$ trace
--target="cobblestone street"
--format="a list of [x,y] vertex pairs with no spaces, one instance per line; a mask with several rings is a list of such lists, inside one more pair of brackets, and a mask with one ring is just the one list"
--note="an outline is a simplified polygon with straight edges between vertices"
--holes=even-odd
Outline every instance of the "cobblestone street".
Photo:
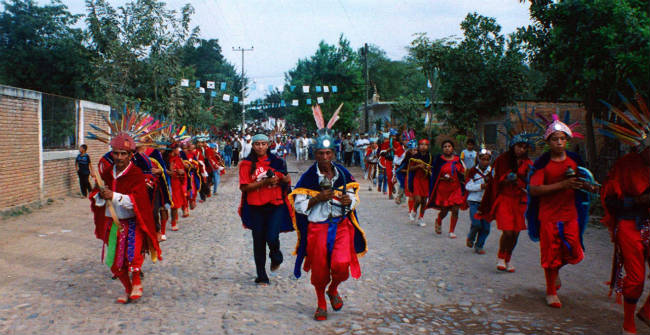
[[[271,278],[271,286],[258,288],[253,282],[255,274],[251,233],[243,229],[236,210],[240,199],[236,169],[230,169],[223,180],[218,195],[201,204],[180,222],[180,232],[168,232],[168,241],[161,243],[164,261],[154,264],[145,261],[144,296],[136,303],[125,305],[113,303],[123,289],[118,281],[112,281],[108,268],[100,262],[101,242],[95,238],[88,200],[76,198],[55,199],[54,203],[32,213],[4,220],[0,243],[0,334],[378,334],[611,334],[620,332],[623,309],[607,296],[612,250],[607,230],[591,226],[585,235],[586,259],[578,265],[565,267],[561,272],[563,285],[559,295],[564,305],[562,309],[550,309],[544,302],[544,275],[539,263],[539,246],[522,233],[513,257],[516,273],[500,273],[495,269],[499,232],[494,225],[486,246],[487,255],[478,255],[464,245],[469,223],[467,212],[461,212],[455,241],[433,232],[436,211],[428,211],[425,218],[428,225],[423,228],[408,222],[406,203],[399,206],[375,191],[368,191],[368,181],[361,180],[359,216],[369,240],[369,251],[361,261],[362,275],[360,280],[351,279],[340,286],[345,305],[341,312],[330,311],[326,322],[312,321],[316,298],[307,273],[297,281],[293,276],[295,233],[282,234],[281,239],[285,262]],[[308,165],[290,160],[290,170],[304,171]],[[352,172],[360,180],[361,170],[353,167]],[[649,330],[639,323],[640,332]],[[448,218],[443,227],[448,230]]]

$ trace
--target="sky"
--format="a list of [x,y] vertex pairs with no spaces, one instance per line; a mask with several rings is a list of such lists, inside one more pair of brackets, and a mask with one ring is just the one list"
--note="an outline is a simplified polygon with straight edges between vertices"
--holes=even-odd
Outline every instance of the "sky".
[[[191,25],[200,27],[201,38],[219,40],[224,56],[241,72],[241,52],[232,51],[233,47],[254,48],[251,52],[245,52],[245,75],[255,82],[256,89],[251,91],[248,98],[253,99],[264,96],[269,85],[282,86],[284,82],[284,73],[293,68],[299,59],[312,56],[321,40],[334,45],[341,33],[350,40],[352,48],[356,49],[367,43],[376,45],[383,49],[391,59],[402,59],[407,53],[406,48],[413,39],[413,34],[423,32],[432,38],[438,38],[462,35],[459,25],[468,13],[474,12],[495,18],[505,34],[513,32],[516,28],[530,23],[528,4],[515,0],[296,0],[167,0],[168,8],[180,10],[185,3],[191,3],[195,10]],[[85,0],[62,0],[72,13],[85,13]],[[125,0],[107,0],[115,7],[124,4]],[[41,5],[50,1],[40,0]]]

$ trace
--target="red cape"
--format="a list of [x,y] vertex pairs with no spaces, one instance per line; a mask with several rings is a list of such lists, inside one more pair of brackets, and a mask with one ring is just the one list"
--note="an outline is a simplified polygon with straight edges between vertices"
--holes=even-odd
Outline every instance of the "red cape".
[[[496,201],[497,197],[502,190],[501,183],[512,170],[509,161],[509,151],[498,156],[493,165],[492,169],[494,177],[489,179],[479,208],[480,214],[476,214],[477,218],[485,220],[489,222],[495,220]],[[527,158],[520,163],[519,168],[520,172],[522,169],[522,165],[532,166],[533,162]],[[518,175],[520,179],[526,180],[529,169],[526,169],[526,173]]]
[[610,230],[614,229],[617,223],[617,219],[614,213],[608,209],[606,202],[607,198],[615,198],[622,201],[624,197],[636,197],[642,195],[650,186],[650,169],[645,164],[641,155],[637,153],[629,153],[618,160],[610,171],[605,181],[601,190],[601,199],[605,214],[602,221]]
[[[145,177],[141,170],[131,162],[123,174],[117,179],[113,179],[112,169],[105,169],[100,175],[104,182],[105,186],[115,192],[127,195],[130,199],[134,206],[134,211],[136,215],[136,223],[142,229],[145,234],[143,249],[151,253],[153,259],[162,260],[160,248],[157,239],[152,207],[145,184]],[[108,243],[108,236],[106,226],[107,219],[105,215],[105,206],[99,207],[95,205],[94,195],[100,191],[96,189],[90,194],[91,206],[94,215],[95,231],[95,236],[106,243]]]

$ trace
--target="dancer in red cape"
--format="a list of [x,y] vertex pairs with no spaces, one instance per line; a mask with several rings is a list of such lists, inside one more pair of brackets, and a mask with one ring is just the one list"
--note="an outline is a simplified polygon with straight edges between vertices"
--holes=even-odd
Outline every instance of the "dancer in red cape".
[[450,211],[451,213],[449,237],[453,239],[457,237],[454,231],[458,220],[459,209],[467,209],[466,197],[464,187],[464,177],[465,171],[459,156],[454,154],[454,143],[450,140],[446,140],[441,143],[443,153],[436,156],[433,164],[431,177],[434,182],[432,191],[430,192],[427,207],[440,210],[435,223],[435,230],[437,234],[442,234],[442,221]]

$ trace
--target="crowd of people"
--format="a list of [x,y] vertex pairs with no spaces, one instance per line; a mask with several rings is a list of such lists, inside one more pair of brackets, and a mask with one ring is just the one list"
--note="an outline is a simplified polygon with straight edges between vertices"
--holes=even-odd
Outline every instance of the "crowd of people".
[[[326,295],[335,311],[344,305],[337,287],[351,275],[357,279],[361,274],[359,258],[367,252],[366,239],[355,210],[359,203],[360,185],[346,168],[356,163],[361,167],[370,191],[375,189],[399,204],[406,199],[408,206],[407,220],[425,228],[424,213],[431,208],[438,210],[434,225],[435,234],[443,234],[443,220],[449,215],[448,238],[456,239],[455,229],[461,212],[469,209],[470,229],[464,245],[483,255],[492,220],[501,232],[497,255],[496,270],[514,273],[513,254],[521,231],[527,230],[531,239],[540,242],[540,262],[545,274],[547,305],[556,308],[563,307],[557,292],[562,284],[559,273],[563,265],[580,263],[585,258],[583,237],[592,201],[599,195],[606,214],[603,220],[610,230],[616,248],[610,288],[624,303],[623,333],[636,334],[635,316],[650,327],[650,298],[637,313],[637,302],[642,294],[650,247],[650,141],[640,120],[650,120],[650,115],[642,99],[637,97],[640,113],[619,115],[629,120],[627,127],[604,121],[610,135],[631,146],[631,151],[617,162],[601,187],[585,167],[581,157],[566,148],[570,140],[581,135],[554,115],[553,119],[533,122],[537,129],[527,129],[522,117],[518,126],[508,122],[504,123],[508,150],[498,156],[469,138],[459,156],[453,138],[438,139],[440,154],[432,154],[430,139],[416,136],[413,130],[387,129],[376,136],[335,133],[330,129],[337,119],[338,109],[326,127],[319,106],[313,107],[318,132],[289,134],[284,128],[221,137],[216,140],[208,133],[188,134],[185,128],[162,124],[140,114],[127,113],[100,136],[89,134],[89,138],[109,143],[112,149],[100,159],[97,173],[90,168],[96,183],[89,195],[95,219],[95,236],[104,241],[103,260],[124,286],[126,294],[116,300],[122,304],[137,300],[142,296],[141,265],[147,252],[154,262],[162,259],[160,243],[166,240],[166,222],[171,217],[171,230],[179,230],[179,209],[185,218],[200,203],[217,194],[220,177],[230,165],[238,166],[242,196],[239,211],[244,227],[251,230],[256,271],[255,284],[267,286],[266,255],[268,245],[271,271],[276,271],[284,261],[278,234],[295,230],[298,236],[294,276],[301,277],[301,269],[310,272],[317,299],[316,320],[327,320]],[[315,160],[294,185],[288,173],[286,160],[293,155],[296,160]],[[80,176],[87,173],[89,161],[83,147],[77,162]],[[531,149],[542,144],[547,148],[534,162],[529,156]],[[82,192],[88,190],[88,185],[82,183]]]

